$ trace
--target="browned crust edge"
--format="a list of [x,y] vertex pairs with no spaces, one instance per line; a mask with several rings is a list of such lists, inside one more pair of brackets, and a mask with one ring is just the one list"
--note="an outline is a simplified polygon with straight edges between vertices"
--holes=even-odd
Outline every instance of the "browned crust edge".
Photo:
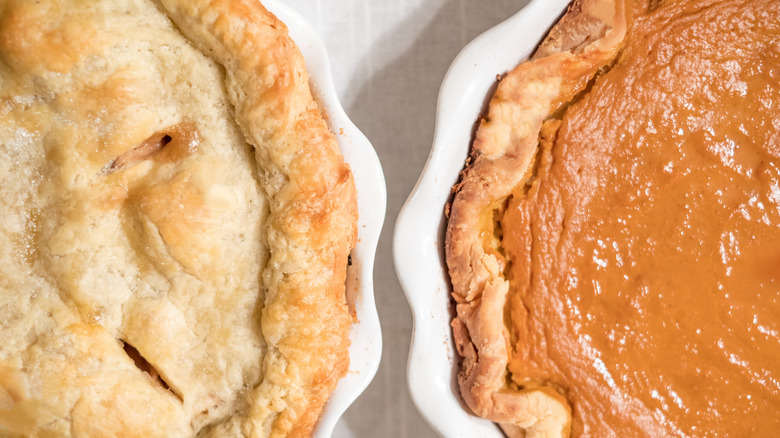
[[456,186],[446,233],[445,250],[456,306],[456,316],[452,323],[456,347],[463,360],[458,382],[464,401],[477,415],[502,424],[508,433],[550,437],[569,436],[571,421],[571,409],[564,396],[551,387],[516,390],[506,385],[509,333],[503,322],[504,307],[510,284],[504,277],[502,257],[485,245],[480,234],[494,230],[485,228],[485,217],[492,217],[492,210],[499,207],[515,188],[527,181],[537,151],[539,135],[543,122],[580,92],[602,66],[610,64],[618,55],[626,30],[626,7],[623,0],[576,0],[552,30],[530,61],[520,64],[500,82],[477,131],[468,164]]
[[348,368],[348,333],[352,320],[345,299],[346,260],[357,238],[357,210],[355,185],[351,171],[344,162],[337,144],[312,96],[303,58],[288,34],[286,26],[255,0],[158,0],[163,9],[185,35],[206,54],[225,68],[229,98],[235,109],[236,120],[248,142],[254,146],[258,170],[271,207],[266,229],[271,259],[262,275],[266,296],[260,322],[267,349],[263,362],[263,380],[248,396],[248,408],[240,426],[245,436],[309,436],[329,395]]

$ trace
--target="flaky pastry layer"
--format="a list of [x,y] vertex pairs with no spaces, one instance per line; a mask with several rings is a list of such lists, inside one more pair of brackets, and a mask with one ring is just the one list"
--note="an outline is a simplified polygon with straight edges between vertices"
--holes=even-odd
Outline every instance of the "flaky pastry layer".
[[356,240],[356,195],[353,177],[311,93],[305,65],[284,24],[255,0],[8,1],[0,3],[0,201],[3,205],[0,242],[0,436],[309,436],[332,389],[348,369],[348,331],[352,321],[344,295],[347,257]]

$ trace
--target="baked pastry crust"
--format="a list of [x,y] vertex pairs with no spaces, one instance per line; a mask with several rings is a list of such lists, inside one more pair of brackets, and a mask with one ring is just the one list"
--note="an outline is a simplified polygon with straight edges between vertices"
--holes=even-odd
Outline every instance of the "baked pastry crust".
[[506,384],[509,335],[504,323],[504,310],[510,282],[504,277],[504,261],[499,237],[495,236],[494,214],[501,212],[514,189],[531,181],[533,164],[548,122],[583,90],[600,69],[612,63],[618,55],[626,30],[626,6],[622,0],[576,0],[550,32],[530,61],[519,65],[501,80],[477,131],[469,160],[454,191],[447,229],[445,248],[457,313],[452,325],[457,349],[463,360],[458,382],[466,404],[478,415],[501,424],[510,436],[568,436],[571,424],[571,409],[566,400],[554,387],[543,385],[519,389]]
[[0,145],[3,215],[0,288],[0,436],[308,436],[332,390],[348,369],[348,331],[352,321],[344,295],[347,257],[356,240],[356,195],[353,177],[311,93],[304,63],[284,24],[255,0],[141,0],[86,2],[46,0],[32,2],[9,0],[0,5]]

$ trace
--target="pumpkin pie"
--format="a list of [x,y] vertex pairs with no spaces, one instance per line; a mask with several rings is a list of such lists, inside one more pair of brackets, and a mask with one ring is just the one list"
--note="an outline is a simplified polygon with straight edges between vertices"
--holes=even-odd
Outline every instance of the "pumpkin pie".
[[455,343],[462,359],[458,382],[465,402],[475,414],[499,423],[509,436],[547,437],[776,436],[780,426],[780,78],[780,2],[769,0],[704,0],[676,1],[577,0],[549,33],[535,54],[502,78],[478,127],[466,168],[454,192],[446,236],[446,255],[457,313],[453,323]]

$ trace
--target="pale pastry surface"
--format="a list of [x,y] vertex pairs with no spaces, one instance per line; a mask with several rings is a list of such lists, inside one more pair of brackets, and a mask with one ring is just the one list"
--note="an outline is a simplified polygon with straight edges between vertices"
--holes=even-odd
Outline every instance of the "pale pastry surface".
[[309,436],[332,389],[348,369],[348,331],[352,322],[344,290],[348,254],[356,240],[356,193],[352,175],[311,93],[304,61],[282,23],[255,0],[124,0],[120,1],[6,0],[0,3],[0,320],[0,436],[141,437],[232,436]]

